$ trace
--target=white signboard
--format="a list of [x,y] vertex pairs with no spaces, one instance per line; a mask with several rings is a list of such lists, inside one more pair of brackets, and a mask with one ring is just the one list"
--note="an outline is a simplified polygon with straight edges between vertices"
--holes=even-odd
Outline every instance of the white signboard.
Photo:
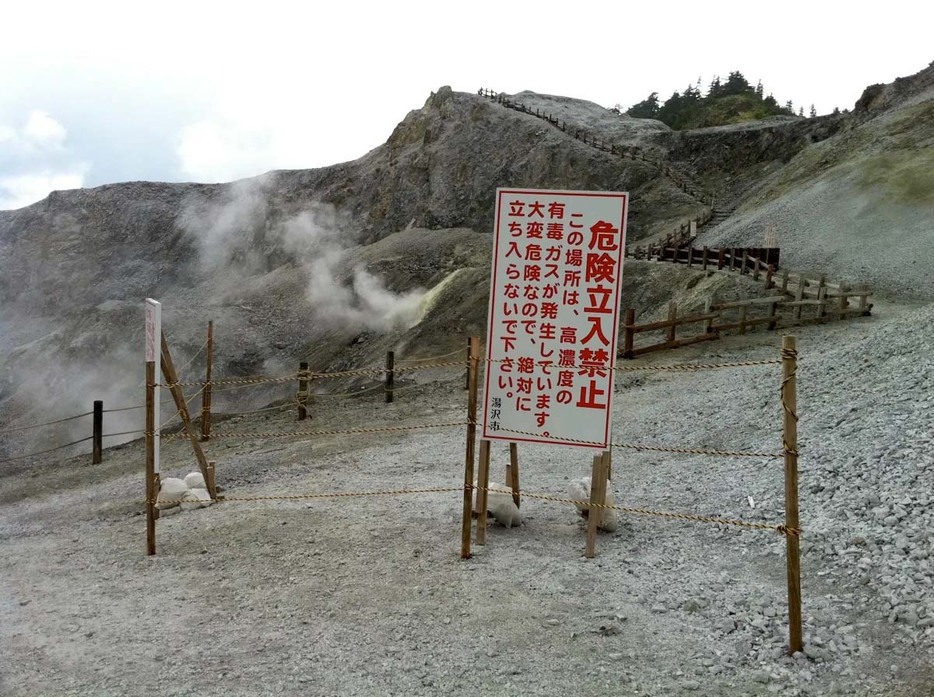
[[499,189],[497,193],[483,413],[483,438],[571,445],[604,449],[611,440],[612,370],[616,358],[628,193]]
[[[146,345],[145,350],[146,362],[155,362],[155,381],[157,385],[162,382],[161,363],[161,302],[146,298]],[[155,473],[160,473],[160,455],[161,405],[160,388],[156,386],[154,392],[154,401],[155,405],[154,414],[154,433]]]

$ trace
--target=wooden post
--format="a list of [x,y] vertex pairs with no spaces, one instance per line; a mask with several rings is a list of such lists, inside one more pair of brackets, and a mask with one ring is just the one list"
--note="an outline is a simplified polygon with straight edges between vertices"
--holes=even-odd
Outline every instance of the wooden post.
[[308,382],[307,377],[309,365],[308,362],[301,361],[298,376],[298,389],[296,397],[298,405],[297,408],[298,412],[297,417],[299,421],[307,419],[307,404]]
[[387,351],[386,357],[385,378],[385,403],[393,403],[394,371],[394,351]]
[[470,385],[470,371],[471,349],[471,337],[467,337],[467,367],[465,371],[465,384],[464,389],[469,391]]
[[765,278],[765,289],[768,290],[772,288],[773,284],[774,266],[770,264],[767,267]]
[[92,464],[98,464],[102,462],[102,432],[103,410],[103,401],[96,399],[93,403],[92,447]]
[[476,422],[478,394],[478,378],[480,339],[476,336],[470,338],[468,385],[467,431],[462,522],[462,535],[461,558],[466,560],[471,557],[471,546],[470,534],[476,430]]
[[[179,382],[165,334],[163,331],[161,337],[161,347],[162,353],[161,360],[163,373],[169,385],[177,410],[182,421],[184,430],[188,437],[199,465],[199,468],[207,484],[207,460],[200,445],[199,438],[193,428],[182,388],[177,383]],[[208,489],[212,498],[216,498],[216,490]]]
[[787,269],[784,269],[782,273],[782,277],[781,290],[782,294],[787,295],[788,277],[789,274]]
[[760,263],[758,258],[754,256],[753,261],[753,280],[758,282],[760,274],[759,271],[760,271],[759,267]]
[[839,289],[840,296],[839,303],[839,313],[840,319],[845,318],[848,305],[848,293],[850,288],[848,284],[841,282]]
[[[806,281],[803,275],[800,274],[794,300],[797,302],[803,299],[804,288]],[[794,318],[796,321],[801,319],[802,307],[800,304],[795,306],[794,311]]]
[[627,310],[624,329],[624,345],[623,356],[625,359],[629,359],[633,358],[634,335],[635,316],[635,312],[634,308],[628,308]]
[[718,251],[718,270],[722,270],[724,265],[725,249],[721,247]]
[[741,305],[739,308],[739,334],[745,334],[746,330],[746,325],[747,305]]
[[818,302],[817,309],[818,307],[817,317],[822,323],[826,315],[826,297],[827,287],[822,285],[818,289]]
[[783,376],[781,390],[783,413],[783,437],[785,496],[786,554],[789,616],[789,653],[792,654],[803,649],[799,544],[798,478],[797,473],[797,429],[796,368],[797,361],[796,340],[795,336],[783,336],[782,354]]
[[694,250],[693,245],[687,248],[688,257],[687,262],[688,267],[690,268],[693,266],[694,254]]
[[769,304],[769,316],[771,319],[767,327],[769,331],[776,329],[777,325],[777,303],[774,302]]
[[490,453],[490,441],[483,438],[480,442],[478,479],[477,484],[478,489],[477,496],[477,520],[476,541],[477,545],[485,545],[488,514],[488,498]]
[[607,482],[606,477],[607,475],[605,453],[594,456],[592,470],[590,502],[591,506],[588,510],[588,528],[585,554],[586,558],[594,558],[595,550],[597,530],[602,523],[604,510],[602,507],[606,500]]
[[742,255],[742,261],[741,274],[746,275],[748,272],[748,250],[744,249]]
[[205,385],[202,395],[201,424],[201,440],[206,441],[210,439],[211,417],[212,383],[213,354],[214,350],[213,321],[209,321],[208,326],[208,334],[206,352],[206,372]]
[[[707,298],[705,302],[704,311],[704,315],[712,315],[712,302],[710,298]],[[706,319],[705,322],[705,334],[713,333],[713,319]]]
[[705,272],[707,270],[708,262],[709,248],[704,245],[702,255],[702,268]]
[[668,320],[670,324],[668,328],[668,342],[675,342],[676,337],[677,304],[674,300],[669,303],[668,314]]
[[207,477],[205,483],[209,491],[216,491],[216,467],[215,469],[216,462],[212,460],[208,460]]
[[146,361],[146,422],[145,426],[146,448],[145,478],[146,490],[146,505],[147,555],[156,555],[155,523],[156,499],[158,492],[156,488],[155,465],[155,361]]
[[518,509],[521,507],[520,485],[520,475],[519,462],[517,448],[517,443],[509,443],[510,460],[509,467],[509,475],[507,482],[512,490],[512,494],[513,500]]

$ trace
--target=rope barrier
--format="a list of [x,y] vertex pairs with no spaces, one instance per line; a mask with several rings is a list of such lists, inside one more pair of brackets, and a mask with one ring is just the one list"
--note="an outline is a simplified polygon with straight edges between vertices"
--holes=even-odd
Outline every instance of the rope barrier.
[[[650,509],[604,504],[593,504],[586,500],[571,499],[539,494],[520,492],[521,497],[561,503],[566,503],[588,507],[614,510],[639,515],[655,516],[688,521],[727,525],[752,529],[775,531],[781,534],[800,536],[801,530],[778,524],[756,523],[745,521],[708,516],[662,511],[655,511]],[[471,487],[473,489],[484,490],[480,487]],[[488,492],[495,491],[492,489],[484,489]],[[499,493],[505,493],[501,490],[495,490]]]
[[455,366],[467,366],[470,362],[462,359],[457,361],[453,361],[409,367],[396,368],[394,372],[399,373],[408,372],[425,369]]
[[178,382],[174,383],[156,383],[156,387],[170,388],[178,386],[189,386],[224,385],[247,385],[267,383],[274,383],[289,382],[298,380],[298,373],[288,376],[264,378],[260,376],[243,378],[234,378],[213,380],[209,382],[203,381]]
[[131,431],[120,432],[116,433],[104,434],[103,433],[102,438],[114,437],[119,436],[134,434],[145,434],[145,430],[135,430]]
[[0,461],[0,465],[15,461],[45,454],[59,450],[91,440],[92,440],[93,436],[88,436],[88,437],[66,444],[45,450],[9,458]]
[[[607,445],[618,448],[640,451],[667,452],[674,453],[734,457],[750,457],[776,459],[783,457],[781,453],[776,453],[749,451],[732,451],[678,448],[618,442],[612,442]],[[561,441],[604,447],[603,442],[561,437]],[[540,433],[530,432],[512,429],[501,428],[500,430],[523,435],[534,436],[540,436]]]
[[[565,365],[551,365],[552,368],[561,369],[627,372],[652,371],[670,371],[674,372],[683,371],[707,370],[729,368],[781,364],[781,360],[775,359],[768,359],[759,361],[748,361],[713,364],[672,364],[656,366],[605,365],[591,366]],[[515,359],[503,359],[481,358],[480,360],[492,363],[513,361]]]
[[295,409],[298,405],[297,401],[287,404],[271,407],[262,408],[254,410],[239,412],[212,412],[212,418],[222,416],[226,417],[239,416],[265,412],[278,410]]
[[446,358],[451,356],[465,353],[465,349],[459,349],[449,353],[440,355],[418,359],[401,359],[395,363],[398,365],[403,365],[411,363],[418,363]]
[[[585,507],[619,511],[632,514],[664,517],[664,518],[733,526],[757,530],[767,530],[786,535],[800,536],[802,530],[779,524],[757,523],[741,520],[664,511],[656,511],[652,509],[593,503],[586,500],[573,499],[521,491],[520,495],[525,498],[558,503],[565,503]],[[225,496],[214,499],[206,499],[201,502],[219,502],[284,501],[311,500],[435,493],[451,493],[462,491],[464,487],[433,487],[427,488],[384,490],[357,492],[341,492],[310,494],[291,494],[251,496]],[[189,498],[157,501],[144,501],[144,503],[156,504],[197,503]],[[502,494],[502,490],[484,487],[468,486],[467,491],[483,491]]]
[[[445,423],[411,426],[385,427],[320,431],[271,432],[223,433],[212,433],[210,438],[260,438],[328,435],[339,435],[410,431],[434,428],[441,428],[467,425],[467,422],[451,422]],[[187,439],[192,436],[185,431],[173,434],[160,434],[163,440],[178,440]]]
[[205,339],[204,343],[201,346],[195,353],[186,363],[186,364],[176,369],[176,374],[180,374],[197,358],[207,345],[209,339]]
[[93,410],[92,412],[86,412],[78,415],[67,417],[35,425],[15,427],[0,430],[0,433],[7,433],[38,428],[65,422],[88,416],[93,414]]
[[[312,494],[276,495],[260,496],[234,497],[223,496],[216,499],[201,500],[204,502],[210,501],[215,503],[221,501],[225,502],[232,501],[242,502],[249,501],[300,500],[312,500],[317,499],[404,495],[411,494],[436,493],[451,493],[461,491],[463,487],[440,487],[434,488],[383,490],[360,492],[343,492]],[[154,502],[164,504],[189,503],[196,503],[191,499],[178,499],[176,500],[165,500]]]

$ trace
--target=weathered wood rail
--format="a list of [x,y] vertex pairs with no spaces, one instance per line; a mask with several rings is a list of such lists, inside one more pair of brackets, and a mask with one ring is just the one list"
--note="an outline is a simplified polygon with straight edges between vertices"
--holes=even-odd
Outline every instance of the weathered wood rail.
[[[797,284],[802,296],[792,300],[786,294],[713,304],[708,302],[701,313],[678,316],[676,302],[669,303],[668,319],[636,325],[635,309],[628,308],[623,329],[623,342],[620,357],[630,359],[649,353],[717,339],[724,333],[735,332],[742,334],[764,325],[769,331],[811,323],[823,323],[855,316],[869,316],[873,305],[867,300],[873,293],[867,289],[850,289],[839,284],[833,291],[828,284],[813,287],[819,295],[814,298],[803,298],[803,291],[810,281],[804,278]],[[636,334],[662,333],[651,342],[636,346]],[[702,324],[701,329],[691,334],[678,336],[678,327]]]

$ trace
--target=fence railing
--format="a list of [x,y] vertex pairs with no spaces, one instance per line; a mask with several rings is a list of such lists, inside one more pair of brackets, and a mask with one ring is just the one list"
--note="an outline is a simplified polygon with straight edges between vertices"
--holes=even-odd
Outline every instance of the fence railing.
[[[713,304],[708,301],[703,312],[679,316],[676,302],[669,303],[668,319],[637,325],[635,309],[628,308],[623,329],[623,344],[620,357],[630,359],[649,353],[717,339],[724,333],[735,332],[740,334],[764,326],[770,331],[804,324],[823,323],[855,316],[870,316],[872,305],[868,300],[872,292],[864,289],[835,291],[830,295],[825,284],[816,298],[790,299],[785,295],[779,295]],[[650,343],[636,344],[636,334],[657,333]],[[679,327],[702,325],[691,334],[678,336]]]

